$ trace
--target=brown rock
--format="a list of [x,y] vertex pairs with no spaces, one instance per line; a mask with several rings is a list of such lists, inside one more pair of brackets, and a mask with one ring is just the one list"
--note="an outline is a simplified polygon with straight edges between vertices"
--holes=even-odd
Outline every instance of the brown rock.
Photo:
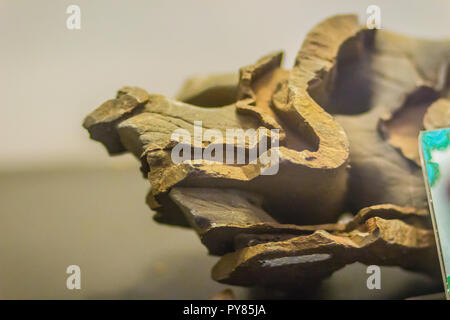
[[[380,265],[396,265],[405,268],[437,275],[439,272],[433,231],[429,227],[423,212],[417,211],[411,208],[404,208],[388,205],[365,208],[353,220],[346,225],[345,231],[328,232],[323,230],[318,230],[311,234],[291,238],[287,240],[268,242],[246,247],[224,255],[212,270],[212,276],[216,281],[247,286],[263,286],[296,287],[319,280],[330,275],[347,264],[358,262]],[[417,220],[413,224],[404,219],[413,217]]]
[[[194,228],[211,254],[224,255],[212,271],[214,280],[237,285],[297,286],[324,278],[345,265],[355,262],[383,265],[396,265],[407,269],[435,274],[438,268],[434,238],[426,210],[426,197],[417,151],[417,135],[421,129],[448,125],[450,42],[412,39],[383,30],[367,30],[360,27],[355,16],[345,15],[326,19],[308,33],[291,70],[282,68],[283,52],[276,52],[265,56],[253,64],[240,69],[239,75],[218,75],[192,78],[185,83],[176,100],[132,87],[121,88],[115,99],[106,102],[87,117],[84,123],[92,138],[103,143],[111,154],[129,151],[141,161],[141,169],[152,185],[146,201],[156,212],[154,219],[160,222]],[[260,141],[226,137],[227,129],[279,129],[279,147],[272,132],[258,138],[267,142],[269,151],[258,155],[254,162],[248,160]],[[198,159],[198,153],[213,150],[242,150],[246,156],[241,163],[224,163],[226,155],[217,161]],[[173,131],[184,129],[182,145],[188,148],[187,160],[180,163],[173,162],[172,153],[178,145],[172,138]],[[196,121],[201,121],[204,129],[216,129],[221,139],[193,141]],[[273,175],[262,174],[274,164],[263,161],[264,156],[279,154],[278,172]],[[346,223],[335,223],[342,212],[359,212]]]

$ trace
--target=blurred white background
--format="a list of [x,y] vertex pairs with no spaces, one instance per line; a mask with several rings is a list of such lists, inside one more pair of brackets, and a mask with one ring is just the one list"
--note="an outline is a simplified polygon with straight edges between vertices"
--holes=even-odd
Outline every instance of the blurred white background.
[[[437,38],[450,37],[450,0],[385,1],[213,0],[114,0],[0,0],[0,137],[0,298],[208,298],[226,287],[210,281],[209,270],[217,259],[208,256],[193,231],[167,227],[154,223],[144,201],[149,185],[140,175],[137,162],[131,156],[109,157],[101,145],[90,140],[81,125],[84,116],[109,98],[123,85],[141,86],[150,92],[173,96],[186,78],[194,74],[235,71],[273,50],[285,49],[285,67],[291,65],[307,31],[323,19],[338,13],[356,13],[365,24],[367,5],[374,4],[381,6],[381,27],[414,36]],[[411,274],[395,268],[384,268],[381,292],[368,292],[365,282],[367,277],[364,266],[356,265],[337,273],[322,286],[320,297],[371,298],[398,298],[435,290],[436,284],[423,276]],[[82,291],[72,291],[65,289],[66,267],[71,264],[80,265],[82,272]],[[68,30],[66,9],[71,3],[81,7],[81,30]],[[238,297],[245,297],[246,291],[238,290]]]

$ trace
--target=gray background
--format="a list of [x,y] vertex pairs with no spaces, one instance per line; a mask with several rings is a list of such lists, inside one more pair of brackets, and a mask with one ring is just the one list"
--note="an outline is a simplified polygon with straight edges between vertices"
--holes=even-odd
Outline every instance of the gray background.
[[[208,298],[226,287],[209,280],[209,270],[217,259],[209,256],[192,231],[158,225],[151,220],[151,212],[143,202],[149,184],[141,178],[136,161],[129,156],[110,158],[102,147],[88,139],[88,134],[81,127],[82,117],[113,95],[123,85],[141,86],[151,92],[173,96],[186,77],[196,73],[229,72],[254,61],[266,53],[280,49],[286,50],[285,66],[290,66],[306,32],[323,19],[336,13],[357,13],[364,23],[368,4],[378,4],[381,9],[383,27],[410,35],[435,38],[450,37],[450,1],[263,1],[259,0],[231,1],[208,0],[200,1],[98,1],[0,0],[0,85],[2,89],[0,125],[1,144],[0,155],[0,298]],[[337,273],[313,294],[320,297],[378,298],[383,297],[396,298],[436,291],[439,286],[424,277],[391,268],[383,269],[382,291],[367,291],[365,268],[358,264]],[[68,291],[65,286],[65,268],[72,263],[80,265],[82,272],[82,291]],[[81,7],[81,30],[71,31],[66,28],[66,9],[72,3]],[[238,297],[249,297],[248,291],[237,289]]]

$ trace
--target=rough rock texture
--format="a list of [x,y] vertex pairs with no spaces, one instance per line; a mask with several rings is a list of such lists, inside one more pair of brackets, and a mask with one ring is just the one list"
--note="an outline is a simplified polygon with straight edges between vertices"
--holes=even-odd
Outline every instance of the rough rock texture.
[[[94,139],[102,140],[106,136],[111,140],[110,127],[115,126],[114,140],[105,144],[111,153],[122,150],[123,146],[142,160],[142,167],[152,186],[148,199],[151,208],[158,211],[157,219],[166,223],[182,224],[179,212],[170,204],[169,191],[174,186],[234,188],[256,192],[264,196],[264,207],[276,209],[277,219],[299,223],[319,223],[336,219],[342,210],[346,192],[348,151],[348,142],[342,127],[309,97],[303,95],[306,91],[308,82],[315,79],[315,73],[309,74],[295,68],[291,73],[280,68],[282,53],[276,53],[262,58],[254,65],[242,68],[238,90],[239,99],[235,104],[214,108],[206,108],[183,103],[158,95],[150,95],[137,88],[122,88],[116,99],[107,102],[89,116],[84,123]],[[269,165],[258,160],[256,164],[246,163],[242,165],[206,162],[199,159],[186,163],[174,164],[171,158],[171,151],[176,142],[171,141],[171,134],[177,129],[185,129],[194,135],[194,121],[202,120],[203,128],[217,129],[226,137],[226,130],[232,128],[255,128],[280,129],[280,147],[276,148],[279,155],[279,172],[274,175],[261,175]],[[316,58],[315,64],[317,68],[326,67],[329,58]],[[303,82],[303,91],[296,91],[295,82]],[[275,108],[270,107],[271,96],[276,95]],[[103,135],[98,133],[104,125],[108,131]],[[228,143],[235,145],[234,141],[223,141],[224,149]],[[251,147],[250,143],[245,142],[246,153]],[[209,144],[202,142],[201,148],[205,150]],[[278,91],[280,82],[287,85]],[[332,48],[331,57],[338,48]]]
[[360,211],[356,217],[345,225],[337,225],[336,231],[330,232],[323,229],[312,232],[306,235],[298,236],[282,241],[269,241],[258,243],[251,243],[245,247],[224,255],[214,267],[212,273],[213,279],[224,283],[252,286],[263,284],[267,286],[296,286],[312,282],[327,276],[346,265],[357,261],[368,264],[385,265],[395,265],[414,270],[438,274],[439,268],[434,262],[437,258],[436,250],[430,250],[434,245],[434,234],[428,223],[426,213],[410,208],[405,208],[388,205],[368,207]]
[[280,224],[261,208],[263,201],[262,197],[256,194],[230,189],[196,188],[185,188],[173,187],[170,193],[170,197],[173,201],[182,211],[190,225],[196,230],[204,244],[211,254],[221,255],[234,250],[236,243],[242,242],[247,234],[252,236],[250,240],[254,240],[255,236],[260,234],[266,237],[270,234],[275,235],[269,239],[273,240],[307,233],[320,229],[327,230],[341,230],[342,225],[331,224],[327,225],[316,225],[302,226],[290,224]]
[[[362,29],[354,15],[342,15],[325,20],[308,33],[291,69],[282,69],[283,52],[276,52],[263,57],[254,64],[241,68],[238,76],[233,74],[194,77],[188,80],[176,99],[148,93],[141,88],[127,87],[120,89],[115,99],[107,101],[88,116],[83,124],[94,139],[103,143],[111,155],[129,151],[142,161],[141,171],[152,183],[146,202],[156,211],[154,218],[160,222],[193,228],[211,254],[224,255],[212,271],[214,280],[237,285],[297,286],[326,277],[339,268],[357,261],[369,264],[393,265],[432,274],[438,270],[435,243],[426,208],[426,196],[418,157],[417,138],[419,130],[449,126],[450,42],[412,39],[383,30]],[[226,137],[227,129],[279,129],[279,144],[277,148],[272,132],[259,139],[267,139],[268,150],[251,162],[248,157],[259,141]],[[222,161],[206,161],[199,158],[197,151],[215,150],[245,150],[246,158],[240,163],[227,164]],[[190,160],[176,164],[170,155],[178,143],[170,138],[176,129],[186,129],[182,144],[191,147]],[[194,121],[202,121],[203,129],[215,129],[225,138],[202,141],[188,139],[195,134]],[[273,175],[262,174],[273,164],[263,160],[274,153],[279,155],[279,171]],[[347,222],[336,222],[343,212],[358,214]]]
[[351,165],[349,192],[352,196],[349,204],[352,211],[375,204],[386,203],[423,208],[426,204],[426,195],[419,161],[417,136],[423,127],[424,115],[428,107],[441,96],[445,95],[449,84],[446,80],[450,58],[450,41],[434,41],[413,39],[384,30],[362,30],[354,37],[343,42],[335,67],[334,81],[323,98],[315,94],[322,107],[336,116],[337,121],[344,127],[350,143]]

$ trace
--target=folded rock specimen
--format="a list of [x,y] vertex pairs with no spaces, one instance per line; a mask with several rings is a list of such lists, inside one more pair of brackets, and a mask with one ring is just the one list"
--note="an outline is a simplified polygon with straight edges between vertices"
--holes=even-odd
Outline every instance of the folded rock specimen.
[[[369,264],[396,265],[409,269],[434,274],[438,269],[433,233],[428,221],[425,192],[417,153],[417,136],[420,129],[449,126],[450,42],[412,39],[383,30],[368,30],[360,27],[355,16],[343,14],[326,20],[309,31],[290,71],[281,67],[283,52],[275,52],[240,70],[239,74],[216,75],[190,78],[175,99],[148,93],[138,87],[125,87],[118,91],[116,98],[106,102],[85,118],[84,125],[93,139],[103,143],[111,155],[129,151],[141,160],[141,169],[152,185],[146,201],[155,212],[155,220],[169,224],[193,227],[211,254],[224,255],[212,271],[214,280],[239,285],[296,286],[321,279],[347,264],[358,261]],[[279,144],[268,134],[268,149],[258,155],[256,161],[247,161],[256,144],[250,140],[228,139],[209,141],[182,141],[194,150],[188,161],[174,162],[171,156],[177,142],[172,139],[172,133],[179,129],[194,137],[198,120],[205,129],[213,129],[225,137],[228,129],[276,129],[279,133]],[[223,161],[209,161],[195,157],[196,150],[206,151],[212,146],[227,150],[244,150],[246,162],[230,163]],[[263,174],[270,165],[262,157],[277,154],[278,171],[271,175]],[[343,212],[358,213],[348,223],[336,222]]]
[[410,269],[432,273],[436,273],[437,269],[434,263],[437,258],[435,250],[429,250],[433,248],[434,238],[434,233],[427,223],[426,214],[422,212],[389,205],[382,205],[362,209],[355,218],[346,224],[329,226],[329,232],[322,228],[307,235],[295,236],[285,240],[277,241],[265,239],[262,243],[258,243],[258,236],[254,237],[246,246],[231,253],[224,255],[214,268],[212,274],[213,278],[218,281],[238,285],[255,285],[261,283],[271,286],[281,286],[288,287],[312,282],[327,276],[347,264],[359,261],[367,264],[386,265],[395,265]]

